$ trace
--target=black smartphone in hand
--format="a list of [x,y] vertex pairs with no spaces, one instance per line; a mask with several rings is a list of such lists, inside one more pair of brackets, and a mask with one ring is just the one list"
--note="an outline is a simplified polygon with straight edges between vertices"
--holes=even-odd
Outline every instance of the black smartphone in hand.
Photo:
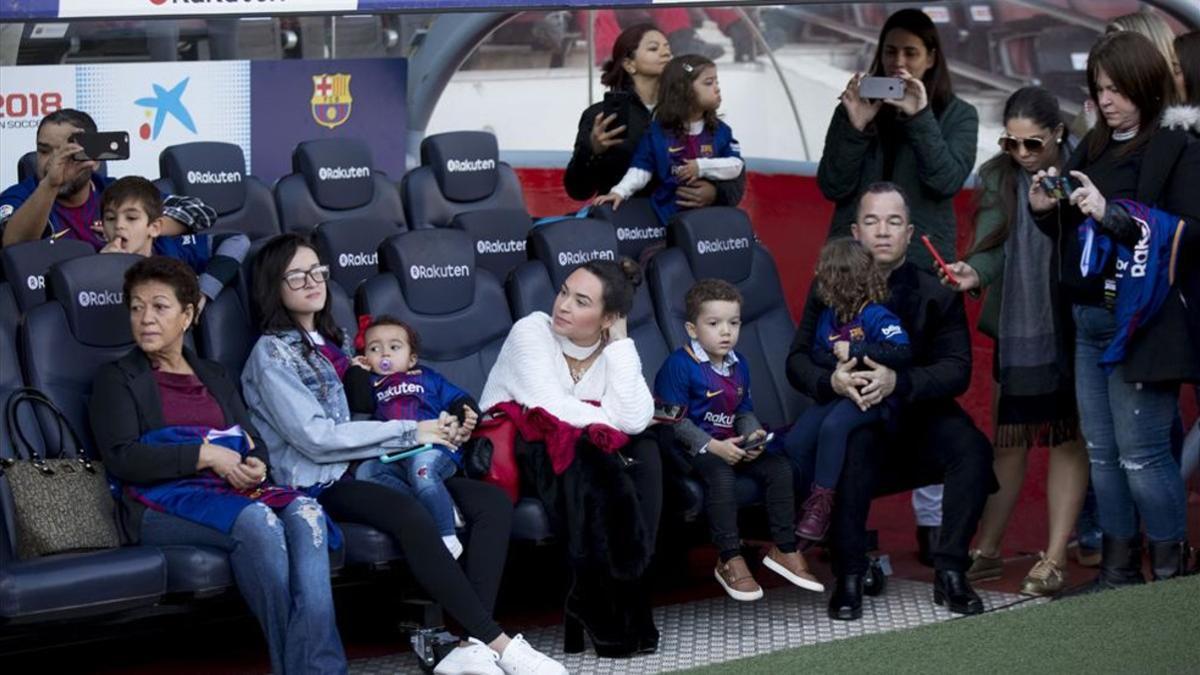
[[769,432],[757,441],[748,445],[741,446],[742,451],[750,451],[759,449],[771,442],[774,438],[774,432]]
[[602,112],[605,118],[615,114],[616,118],[608,127],[609,130],[614,129],[620,126],[627,124],[631,114],[631,108],[634,94],[626,91],[621,91],[611,92],[605,94],[602,105]]
[[70,142],[80,145],[83,148],[72,157],[78,161],[100,161],[125,160],[129,158],[130,147],[129,142],[129,134],[125,132],[80,132],[73,135],[69,138]]

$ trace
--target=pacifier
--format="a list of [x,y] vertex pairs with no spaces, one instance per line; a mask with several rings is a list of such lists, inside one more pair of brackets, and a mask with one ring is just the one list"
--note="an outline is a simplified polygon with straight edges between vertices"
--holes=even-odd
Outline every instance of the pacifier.
[[392,364],[391,360],[387,358],[383,358],[380,362],[380,368],[385,372],[390,372],[392,369]]

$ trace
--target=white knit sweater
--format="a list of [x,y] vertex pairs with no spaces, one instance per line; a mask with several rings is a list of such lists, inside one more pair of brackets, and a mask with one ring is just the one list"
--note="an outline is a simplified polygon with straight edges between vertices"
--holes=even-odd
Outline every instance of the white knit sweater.
[[[551,327],[551,318],[544,312],[533,312],[514,324],[489,375],[480,400],[481,409],[486,410],[500,402],[513,401],[530,408],[540,407],[571,426],[582,427],[595,423],[605,424],[629,434],[639,433],[649,425],[653,414],[653,398],[642,374],[640,359],[633,341],[627,338],[609,343],[577,384],[573,382],[561,347]],[[600,401],[599,407],[584,401]]]

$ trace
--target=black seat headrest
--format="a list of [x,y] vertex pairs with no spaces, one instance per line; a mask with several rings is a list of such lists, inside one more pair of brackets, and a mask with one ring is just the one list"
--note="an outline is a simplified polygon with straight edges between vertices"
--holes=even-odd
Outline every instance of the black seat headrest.
[[498,179],[498,145],[494,134],[480,131],[458,131],[429,136],[422,141],[420,151],[422,165],[431,167],[441,193],[449,200],[459,202],[471,202],[486,198],[495,191]]
[[374,195],[374,185],[371,153],[366,144],[359,139],[342,139],[307,140],[299,144],[293,152],[293,171],[304,176],[306,184],[314,199],[322,208],[340,210],[361,207],[370,202]]
[[695,278],[719,278],[736,284],[746,279],[750,273],[754,247],[754,235],[748,216],[739,209],[721,206],[683,211],[672,218],[668,230],[669,245],[682,249]]
[[449,226],[466,232],[474,239],[478,265],[494,272],[501,281],[508,272],[526,259],[527,238],[532,222],[528,214],[523,209],[484,209],[456,214]]
[[376,218],[360,217],[331,221],[318,226],[313,237],[313,241],[321,258],[330,265],[332,278],[352,295],[362,281],[378,272],[378,248],[383,241],[404,231],[393,222]]
[[62,305],[71,332],[77,342],[94,347],[114,347],[132,342],[129,313],[123,297],[124,274],[128,268],[143,258],[137,254],[111,253],[68,260],[57,264],[51,269],[48,286],[48,297]]
[[396,276],[407,304],[415,313],[435,315],[454,312],[469,306],[474,298],[475,276],[475,254],[471,238],[463,231],[447,229],[426,229],[408,232],[391,238],[380,247],[381,267]]
[[634,198],[624,201],[615,212],[609,204],[591,209],[591,216],[613,223],[621,254],[637,259],[643,250],[649,246],[663,243],[666,237],[666,228],[659,219],[649,198]]
[[537,227],[529,236],[528,254],[531,260],[541,261],[547,268],[553,288],[556,292],[571,273],[579,266],[592,260],[616,260],[618,247],[613,228],[610,223],[589,218],[572,218]]
[[46,300],[47,273],[54,264],[77,257],[93,255],[95,252],[92,246],[82,241],[62,238],[57,240],[45,239],[17,244],[0,249],[0,267],[3,273],[3,278],[10,283],[19,309],[23,313]]
[[159,156],[160,175],[171,180],[175,190],[179,194],[197,197],[215,209],[219,215],[231,213],[243,207],[246,199],[246,166],[244,154],[241,147],[233,143],[211,142],[195,142],[166,147]]

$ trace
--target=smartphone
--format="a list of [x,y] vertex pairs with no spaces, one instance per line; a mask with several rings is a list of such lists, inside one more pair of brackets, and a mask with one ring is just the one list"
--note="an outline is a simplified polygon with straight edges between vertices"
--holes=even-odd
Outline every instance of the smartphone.
[[860,97],[873,100],[888,99],[896,100],[904,98],[905,83],[901,78],[891,77],[865,77],[860,81],[859,92]]
[[1075,188],[1066,175],[1059,176],[1045,176],[1041,181],[1041,185],[1044,191],[1051,197],[1057,200],[1066,200]]
[[427,444],[417,447],[393,453],[386,453],[378,457],[383,464],[392,463],[421,453],[433,449],[432,444]]
[[943,258],[936,249],[927,235],[922,235],[921,240],[931,254],[950,283],[957,285],[958,281],[951,272]]
[[96,161],[125,160],[129,158],[129,136],[127,132],[99,132],[93,133],[81,132],[70,136],[70,142],[80,145],[83,149],[74,155],[73,159],[80,161]]
[[756,450],[770,443],[774,438],[774,432],[770,432],[757,441],[749,445],[741,446],[742,451],[747,451]]
[[628,123],[631,114],[632,98],[635,94],[624,91],[617,92],[607,92],[604,97],[602,105],[602,112],[605,117],[616,114],[616,118],[608,127],[610,130]]
[[670,424],[679,422],[684,416],[686,409],[683,405],[667,403],[659,401],[655,401],[655,406],[653,416],[653,422]]

